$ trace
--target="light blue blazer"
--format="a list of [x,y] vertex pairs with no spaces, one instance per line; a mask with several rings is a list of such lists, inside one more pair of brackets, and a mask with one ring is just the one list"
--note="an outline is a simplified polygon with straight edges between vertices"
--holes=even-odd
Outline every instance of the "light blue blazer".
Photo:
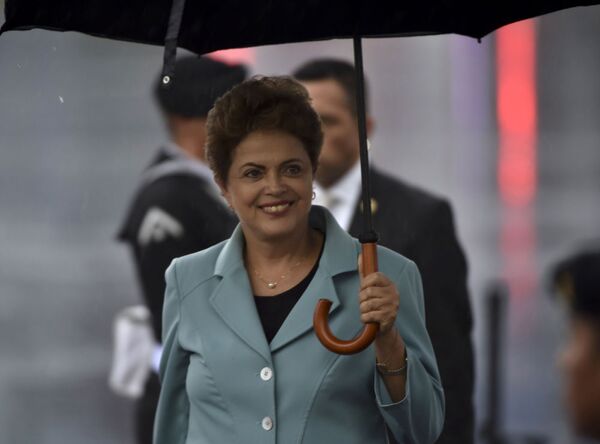
[[325,232],[325,244],[316,275],[271,342],[267,344],[257,312],[243,260],[244,237],[239,225],[230,239],[206,250],[174,260],[166,273],[167,284],[163,317],[163,354],[160,369],[162,387],[154,431],[154,444],[306,444],[386,444],[385,424],[389,427],[399,443],[433,443],[442,429],[444,414],[444,398],[434,354],[425,326],[422,286],[416,265],[402,256],[382,247],[378,247],[379,269],[395,282],[400,294],[400,306],[396,324],[407,346],[408,367],[406,397],[399,402],[392,402],[385,386],[375,367],[375,355],[373,346],[356,355],[340,356],[325,349],[314,334],[312,322],[314,308],[319,298],[327,298],[333,301],[330,317],[331,330],[340,338],[351,339],[361,330],[358,302],[359,279],[356,262],[361,245],[343,230],[328,211],[320,207],[312,207],[311,224]]

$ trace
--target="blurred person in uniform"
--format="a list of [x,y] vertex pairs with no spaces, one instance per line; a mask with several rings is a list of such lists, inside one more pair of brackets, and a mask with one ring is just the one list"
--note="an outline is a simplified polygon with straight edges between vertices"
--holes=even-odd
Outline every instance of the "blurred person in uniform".
[[600,441],[600,247],[570,256],[557,265],[553,274],[554,287],[568,306],[570,315],[569,338],[560,355],[560,365],[564,374],[564,391],[565,401],[572,426],[579,435]]
[[[472,341],[472,317],[467,285],[467,262],[456,235],[451,207],[447,201],[371,167],[371,179],[373,222],[379,237],[379,243],[413,260],[421,272],[424,288],[427,327],[437,359],[446,400],[446,415],[444,428],[437,444],[472,444],[474,437],[473,391],[474,387],[474,361]],[[355,71],[353,65],[343,60],[325,58],[308,61],[291,74],[306,87],[311,97],[313,106],[321,118],[324,132],[324,141],[316,174],[315,204],[325,206],[333,213],[339,224],[353,236],[358,236],[362,222],[360,197],[361,182],[357,120]],[[367,109],[367,135],[373,132],[374,122]]]
[[[168,87],[162,87],[160,75],[154,85],[154,95],[165,122],[170,141],[159,148],[155,156],[142,175],[139,187],[128,210],[117,238],[130,246],[144,301],[151,315],[152,327],[156,341],[160,342],[163,302],[165,287],[164,272],[174,258],[205,249],[229,237],[238,222],[234,213],[228,209],[213,178],[213,174],[205,162],[204,150],[206,133],[206,118],[216,99],[246,78],[246,68],[240,65],[233,66],[205,57],[187,56],[177,60],[173,80]],[[151,443],[155,412],[160,388],[157,374],[152,372],[147,380],[144,392],[139,401],[136,420],[137,437],[140,444]]]

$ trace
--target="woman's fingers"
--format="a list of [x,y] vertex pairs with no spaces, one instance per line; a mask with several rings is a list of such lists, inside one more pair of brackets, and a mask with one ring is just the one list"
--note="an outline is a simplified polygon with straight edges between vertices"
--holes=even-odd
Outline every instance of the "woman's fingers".
[[381,286],[367,286],[360,289],[359,294],[359,301],[361,302],[364,300],[371,298],[386,298],[395,299],[399,298],[395,285],[391,283],[389,285]]
[[365,312],[377,310],[381,307],[388,307],[392,310],[397,311],[399,307],[399,297],[393,285],[388,287],[368,287],[359,292],[359,304],[361,312]]
[[368,287],[385,287],[393,284],[392,283],[391,280],[381,272],[375,272],[361,279],[361,290]]
[[389,311],[393,313],[397,310],[398,305],[395,301],[391,301],[385,298],[370,298],[365,300],[360,303],[360,313],[368,313],[374,311]]
[[382,296],[366,297],[361,297],[359,302],[360,312],[366,312],[380,309],[380,307],[388,307],[393,310],[397,310],[399,307],[399,298],[393,296],[381,295]]
[[371,322],[375,323],[379,323],[381,327],[385,327],[393,324],[395,320],[395,316],[388,310],[377,310],[375,311],[371,311],[367,313],[361,313],[361,322],[366,323]]

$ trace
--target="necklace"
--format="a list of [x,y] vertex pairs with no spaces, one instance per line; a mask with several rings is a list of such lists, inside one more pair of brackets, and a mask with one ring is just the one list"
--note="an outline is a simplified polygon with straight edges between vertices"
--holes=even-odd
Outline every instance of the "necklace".
[[287,278],[291,272],[303,262],[303,260],[300,260],[290,267],[286,273],[279,276],[278,280],[269,280],[265,279],[259,271],[254,267],[254,272],[258,279],[262,281],[269,289],[275,289],[279,284],[279,283]]

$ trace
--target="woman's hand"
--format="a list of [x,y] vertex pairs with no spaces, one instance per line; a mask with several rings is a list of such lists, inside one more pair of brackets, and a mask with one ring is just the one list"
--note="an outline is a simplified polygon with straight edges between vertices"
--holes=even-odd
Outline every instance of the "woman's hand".
[[362,265],[362,255],[359,255],[359,263],[360,285],[359,300],[362,323],[375,322],[379,324],[379,331],[378,336],[387,336],[394,333],[394,325],[397,315],[399,307],[400,297],[396,287],[393,282],[382,273],[378,272],[363,276]]
[[[374,344],[378,370],[382,376],[389,394],[394,402],[400,402],[406,395],[406,374],[407,365],[405,344],[398,330],[394,327],[399,307],[400,297],[395,284],[382,273],[378,272],[363,276],[362,263],[362,255],[359,255],[360,290],[359,295],[361,322],[377,322],[379,326],[379,331]],[[380,370],[380,365],[385,370]]]

